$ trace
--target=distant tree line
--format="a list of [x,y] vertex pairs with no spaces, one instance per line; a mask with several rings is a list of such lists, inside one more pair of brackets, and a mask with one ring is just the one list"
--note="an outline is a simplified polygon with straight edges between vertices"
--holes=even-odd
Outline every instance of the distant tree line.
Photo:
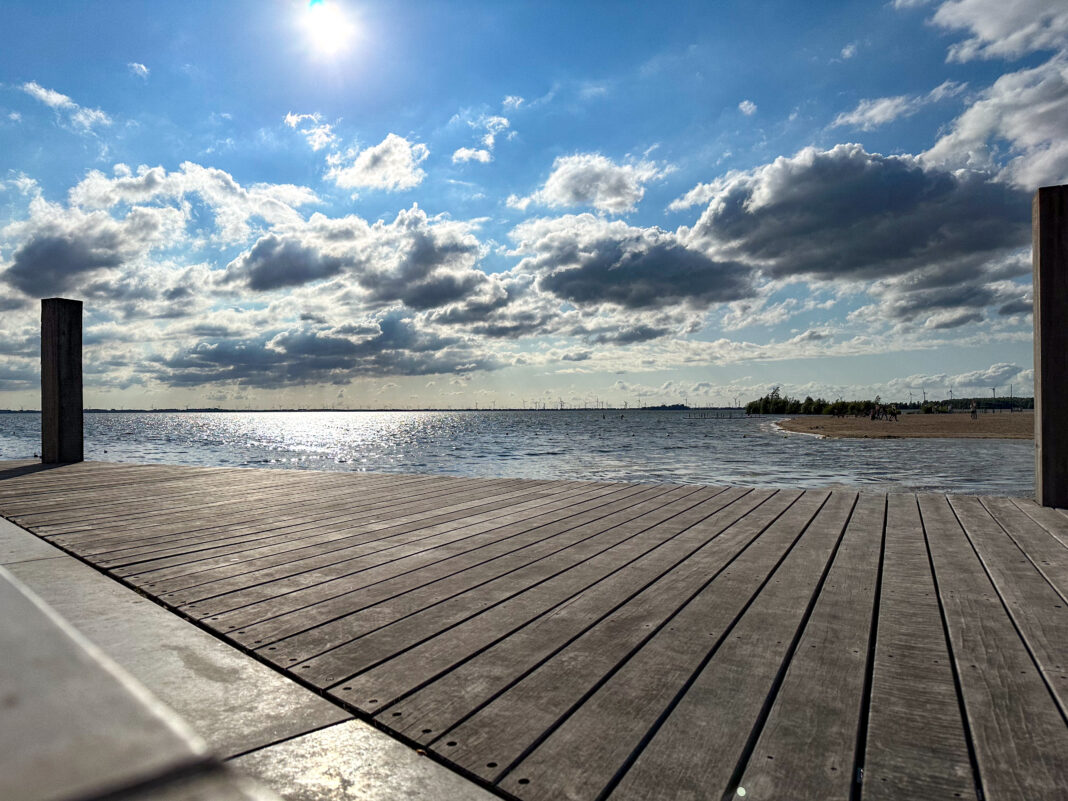
[[[840,400],[830,401],[809,396],[801,400],[782,394],[778,386],[766,395],[745,405],[745,414],[787,414],[851,416],[870,416],[872,412],[885,407],[879,396],[872,400]],[[955,411],[970,411],[974,407],[981,411],[1015,409],[1034,409],[1033,397],[996,398],[988,397],[969,397],[938,401],[904,403],[899,405],[902,410],[913,410],[925,413],[949,413]]]

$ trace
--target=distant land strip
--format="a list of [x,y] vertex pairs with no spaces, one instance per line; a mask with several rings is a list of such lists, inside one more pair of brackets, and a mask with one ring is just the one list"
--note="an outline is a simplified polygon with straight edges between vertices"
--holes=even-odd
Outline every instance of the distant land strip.
[[836,417],[828,415],[813,415],[790,418],[778,422],[779,427],[787,431],[833,438],[979,438],[1034,439],[1034,412],[1029,410],[1014,412],[1003,411],[979,413],[974,420],[969,413],[935,414],[901,414],[897,421],[872,420],[867,417]]

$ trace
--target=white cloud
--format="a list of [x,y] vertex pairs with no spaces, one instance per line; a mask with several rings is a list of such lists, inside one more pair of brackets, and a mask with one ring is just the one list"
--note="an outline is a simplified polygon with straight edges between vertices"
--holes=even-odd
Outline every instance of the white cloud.
[[28,94],[58,112],[65,112],[70,122],[76,127],[86,132],[90,131],[94,126],[108,126],[113,122],[108,115],[101,110],[83,107],[76,103],[69,97],[57,91],[43,87],[32,81],[22,84],[21,89]]
[[751,116],[755,114],[757,110],[757,105],[748,99],[745,99],[738,104],[739,109],[745,116]]
[[185,238],[186,212],[179,208],[134,206],[122,217],[117,219],[102,211],[87,212],[47,202],[38,196],[31,198],[28,218],[11,223],[0,231],[0,238],[10,243],[11,262],[0,275],[0,279],[32,297],[45,297],[78,287],[86,293],[95,285],[112,297],[125,293],[136,280],[130,274],[122,275],[119,271],[151,252],[182,242]]
[[950,47],[947,61],[965,62],[976,59],[1015,58],[1040,50],[1060,50],[1068,46],[1068,4],[1049,0],[949,0],[940,5],[932,19],[933,24],[952,30],[967,30],[971,37]]
[[46,105],[56,109],[63,109],[76,107],[76,104],[67,96],[57,91],[45,88],[33,81],[22,84],[23,91]]
[[845,60],[853,58],[857,52],[857,47],[855,43],[850,43],[844,46],[840,52],[840,57]]
[[[958,169],[963,168],[995,172],[998,179],[1026,189],[1068,181],[1068,142],[1062,133],[1068,128],[1068,5],[1040,0],[946,0],[939,5],[930,22],[948,30],[967,32],[971,37],[950,47],[947,60],[962,62],[977,59],[1014,58],[1046,49],[1059,51],[1043,64],[1003,75],[979,93],[972,104],[922,157],[929,164]],[[902,8],[924,4],[917,0],[896,0],[895,7]]]
[[507,202],[509,206],[524,210],[532,203],[555,207],[588,205],[605,212],[620,213],[632,210],[643,197],[646,183],[663,177],[672,171],[672,167],[663,167],[648,161],[617,163],[596,152],[555,158],[552,171],[542,188],[527,197],[510,196]]
[[925,95],[900,96],[861,100],[853,111],[840,113],[832,123],[831,127],[849,126],[868,131],[900,118],[914,115],[925,106],[959,94],[965,90],[966,84],[950,81],[946,81]]
[[[1037,67],[1003,75],[990,87],[981,93],[977,101],[954,121],[949,132],[938,140],[922,157],[931,163],[976,169],[1000,169],[999,178],[1026,189],[1068,182],[1068,138],[1063,134],[1068,128],[1068,56],[1060,55]],[[1009,144],[1008,153],[1004,149],[1004,142]],[[1008,160],[998,164],[1007,154]]]
[[798,301],[792,298],[788,298],[781,302],[769,305],[767,298],[751,298],[732,302],[727,305],[727,310],[721,321],[721,327],[725,330],[739,330],[753,326],[770,326],[785,322],[800,311]]
[[463,163],[471,161],[476,161],[482,163],[487,163],[492,161],[492,156],[489,151],[482,149],[477,149],[465,147],[458,149],[452,154],[452,163]]
[[480,119],[479,124],[486,130],[481,141],[486,148],[491,149],[494,147],[497,135],[510,127],[510,123],[508,119],[498,115],[491,115]]
[[510,95],[505,97],[502,103],[502,107],[507,110],[514,110],[519,108],[524,102],[524,98],[520,96]]
[[147,79],[150,73],[150,69],[144,64],[136,62],[129,62],[127,66],[131,73],[140,78]]
[[688,247],[676,234],[654,227],[649,228],[630,226],[621,221],[610,221],[587,213],[529,220],[517,226],[510,235],[517,245],[513,255],[525,256],[516,268],[516,272],[527,272],[538,276],[537,288],[574,304],[585,307],[608,304],[633,310],[675,308],[685,304],[693,308],[705,307],[713,303],[738,300],[752,295],[751,279],[752,271],[736,262],[714,260],[695,248]]
[[353,149],[344,154],[338,154],[327,157],[331,166],[326,175],[341,188],[369,188],[396,191],[411,189],[422,182],[426,174],[419,166],[429,156],[429,150],[425,144],[413,143],[391,132],[381,143],[361,150]]
[[180,201],[190,195],[198,196],[215,214],[215,237],[224,242],[241,242],[250,235],[250,219],[258,218],[271,225],[291,224],[302,219],[296,208],[319,201],[315,193],[305,187],[283,184],[256,184],[245,188],[224,171],[185,161],[178,171],[168,172],[162,167],[140,166],[135,173],[125,164],[116,165],[111,178],[98,171],[92,171],[69,192],[70,204],[85,209],[108,209],[123,203],[130,205],[164,201]]
[[983,370],[970,371],[949,377],[948,382],[954,386],[988,389],[1009,384],[1033,380],[1033,371],[1010,363],[997,363]]
[[[874,315],[911,326],[922,325],[929,316],[966,309],[974,313],[995,307],[1002,316],[1017,313],[1020,288],[1014,281],[1027,272],[1018,252],[1029,240],[1027,195],[982,173],[939,169],[914,156],[885,156],[867,152],[859,145],[838,145],[824,152],[811,147],[748,172],[733,172],[697,190],[709,200],[705,212],[692,229],[679,228],[679,240],[689,248],[701,249],[718,262],[736,260],[771,279],[856,284],[879,302],[856,318],[858,322]],[[941,329],[964,318],[948,315],[933,322]]]
[[333,132],[332,125],[322,122],[321,117],[318,113],[308,114],[296,114],[289,112],[284,119],[285,124],[291,128],[298,128],[314,151],[318,151],[332,144],[337,141],[337,137]]
[[[503,116],[483,113],[472,119],[470,110],[464,110],[453,117],[453,122],[465,119],[468,125],[479,133],[478,143],[481,147],[462,147],[455,150],[451,159],[454,164],[471,162],[488,163],[493,160],[492,154],[496,145],[498,136],[510,128],[510,120]],[[509,96],[504,104],[507,109],[510,100],[517,100]],[[516,134],[512,130],[506,138],[510,140]],[[518,102],[522,103],[522,98],[518,98]]]

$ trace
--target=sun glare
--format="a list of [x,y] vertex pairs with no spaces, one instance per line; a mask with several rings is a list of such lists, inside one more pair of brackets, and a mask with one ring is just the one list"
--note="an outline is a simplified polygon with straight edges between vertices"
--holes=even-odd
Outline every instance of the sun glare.
[[333,56],[344,50],[352,39],[355,31],[354,27],[338,4],[324,0],[312,0],[307,4],[302,21],[304,31],[312,50],[322,55]]

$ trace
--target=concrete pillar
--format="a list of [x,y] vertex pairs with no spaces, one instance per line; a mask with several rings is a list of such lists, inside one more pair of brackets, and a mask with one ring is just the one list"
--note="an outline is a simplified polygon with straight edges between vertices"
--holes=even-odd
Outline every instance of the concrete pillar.
[[1033,237],[1034,350],[1036,485],[1036,501],[1043,506],[1068,507],[1068,185],[1040,188],[1034,195],[1032,211]]
[[41,352],[41,404],[42,462],[47,464],[78,462],[83,461],[82,315],[82,301],[58,298],[42,299]]

